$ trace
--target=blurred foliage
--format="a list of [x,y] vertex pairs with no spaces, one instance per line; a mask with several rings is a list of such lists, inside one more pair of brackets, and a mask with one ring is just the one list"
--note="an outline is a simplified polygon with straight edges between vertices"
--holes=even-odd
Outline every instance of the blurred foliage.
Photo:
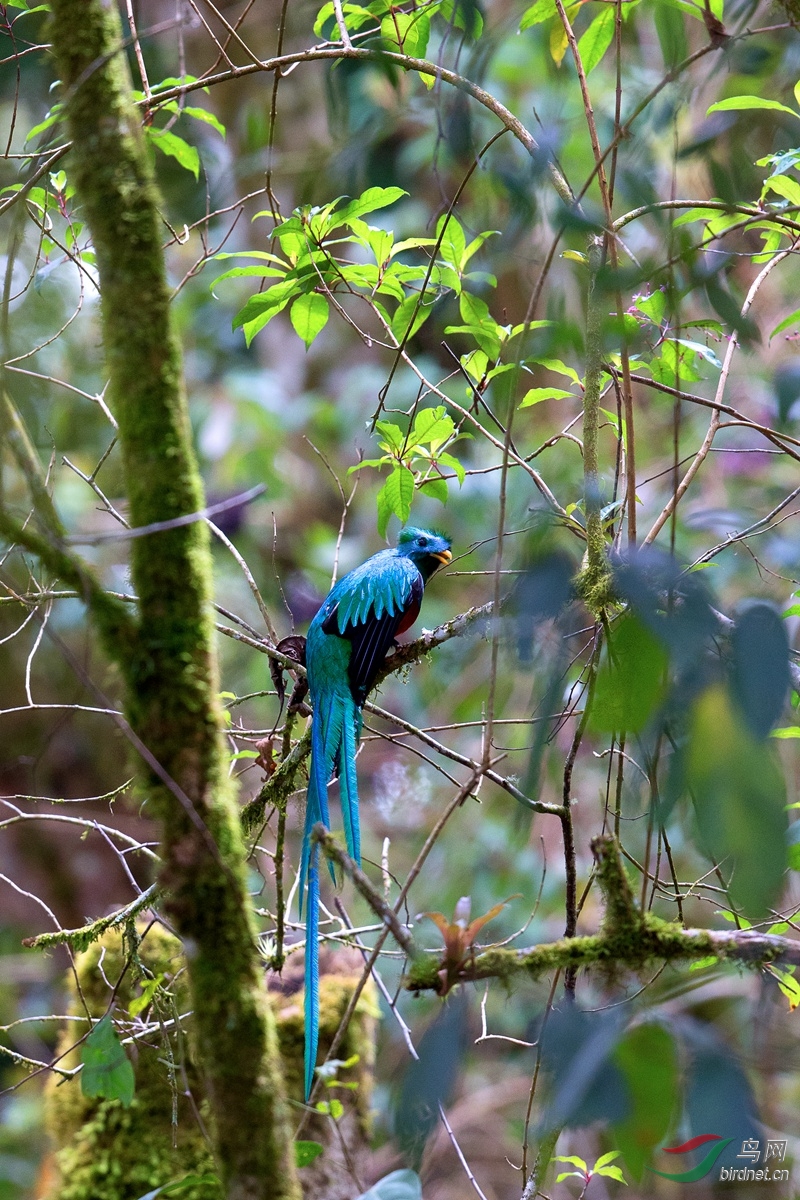
[[[163,199],[164,238],[197,448],[211,502],[266,483],[265,499],[220,513],[216,523],[251,569],[280,637],[304,630],[332,581],[396,535],[401,520],[447,528],[457,561],[429,586],[422,622],[428,628],[500,596],[503,617],[477,624],[383,686],[377,702],[428,734],[425,744],[368,714],[360,760],[367,869],[376,879],[383,850],[391,901],[464,771],[435,747],[479,761],[490,720],[495,769],[535,801],[572,801],[581,932],[594,932],[602,919],[588,843],[604,827],[620,835],[636,897],[659,916],[694,926],[794,932],[800,901],[800,821],[788,826],[786,807],[799,803],[795,658],[800,578],[797,476],[800,406],[796,249],[800,225],[800,38],[792,5],[753,0],[590,0],[568,5],[604,161],[598,170],[574,61],[556,0],[341,4],[351,53],[342,51],[336,6],[301,3],[232,7],[135,2],[128,58]],[[411,1065],[396,1019],[387,1009],[377,1069],[374,1196],[419,1194],[414,1172],[394,1173],[393,1134],[435,1200],[464,1195],[466,1176],[436,1122],[441,1100],[482,1187],[517,1196],[525,1185],[506,1159],[532,1167],[536,1140],[565,1125],[557,1150],[585,1164],[617,1151],[630,1196],[668,1195],[647,1168],[666,1161],[657,1148],[712,1131],[735,1140],[719,1162],[736,1166],[737,1139],[784,1137],[796,1155],[800,1067],[791,969],[740,973],[711,962],[694,971],[669,965],[638,981],[597,974],[578,978],[576,1007],[541,985],[460,989],[447,1000],[399,998],[421,1060]],[[63,1012],[62,953],[47,961],[19,949],[20,938],[53,926],[37,895],[67,928],[122,905],[153,879],[147,797],[134,785],[128,750],[102,710],[116,704],[120,688],[86,624],[84,607],[25,553],[2,550],[0,627],[3,710],[0,869],[4,877],[0,1019],[0,1086],[11,1090],[55,1049],[55,1022],[10,1023]],[[110,590],[128,593],[127,543],[91,539],[117,530],[126,510],[121,463],[104,401],[94,260],[64,146],[63,97],[46,51],[46,6],[17,0],[1,8],[0,109],[9,140],[0,167],[3,383],[28,426],[63,521]],[[487,781],[441,830],[411,891],[405,920],[422,910],[450,913],[466,893],[479,914],[518,892],[490,931],[521,946],[561,937],[566,922],[562,827]],[[215,540],[218,624],[251,640],[218,639],[233,770],[249,800],[287,732],[256,639],[266,636],[262,616],[237,560]],[[587,519],[582,436],[590,239],[606,229],[606,200],[618,234],[594,283],[602,314],[599,501],[617,601],[597,623],[574,596]],[[0,1098],[0,1200],[48,1194],[38,1078]],[[267,948],[275,937],[275,812],[253,845],[251,884]],[[699,469],[647,553],[627,547],[632,510],[643,541],[695,460]],[[25,479],[5,454],[2,500],[23,521],[31,508]],[[289,799],[284,898],[297,870],[302,796]],[[366,941],[375,917],[347,886],[342,899]],[[296,55],[280,75],[258,66],[275,54]],[[387,955],[380,968],[391,995],[401,966]],[[555,169],[580,201],[568,204],[553,184]],[[528,1087],[541,1058],[542,1076],[526,1119]],[[428,59],[428,71],[407,70],[397,55]],[[626,467],[635,453],[635,497],[626,494]],[[634,428],[628,429],[625,376],[630,375]],[[438,951],[438,937],[422,923],[416,934]]]

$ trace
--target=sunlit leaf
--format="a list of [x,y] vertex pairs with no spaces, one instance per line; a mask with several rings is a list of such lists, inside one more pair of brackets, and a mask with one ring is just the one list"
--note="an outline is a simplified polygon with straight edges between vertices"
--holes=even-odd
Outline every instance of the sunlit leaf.
[[584,69],[587,75],[600,63],[614,37],[615,23],[615,8],[607,4],[594,19],[580,38],[578,42],[578,48]]
[[409,518],[414,491],[414,473],[406,467],[398,464],[393,469],[377,497],[378,519],[378,532],[383,538],[386,534],[389,518],[395,514],[403,525]]
[[199,177],[200,161],[198,150],[182,138],[168,130],[164,130],[151,127],[146,130],[149,142],[166,155],[173,158],[185,169],[192,173],[197,181]]
[[764,110],[781,111],[796,117],[800,115],[794,110],[777,101],[768,99],[755,95],[743,95],[745,96],[730,97],[714,103],[707,110],[707,114],[719,111],[731,111]]
[[309,347],[327,323],[329,316],[329,304],[325,296],[315,292],[311,292],[300,296],[294,302],[291,309],[290,316],[293,327],[298,335],[305,343]]

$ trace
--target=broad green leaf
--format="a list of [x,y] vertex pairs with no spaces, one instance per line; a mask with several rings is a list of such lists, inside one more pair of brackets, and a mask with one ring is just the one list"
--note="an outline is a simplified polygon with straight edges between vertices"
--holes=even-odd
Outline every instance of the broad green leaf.
[[664,292],[658,290],[647,296],[641,296],[636,298],[636,308],[651,320],[655,324],[660,325],[663,319],[666,300]]
[[474,41],[481,37],[484,25],[483,18],[477,0],[442,0],[440,11],[442,17],[448,24],[452,24],[467,33]]
[[232,268],[216,277],[209,286],[209,290],[213,291],[219,283],[232,278],[254,277],[269,278],[267,277],[282,278],[286,273],[285,267],[283,270],[273,267],[254,265],[253,266]]
[[[635,1026],[625,1034],[614,1050],[614,1060],[625,1076],[631,1099],[631,1108],[627,1118],[614,1126],[614,1144],[618,1146],[632,1175],[639,1181],[655,1149],[667,1134],[679,1103],[679,1084],[680,1072],[677,1049],[673,1038],[665,1027],[653,1021]],[[614,1170],[607,1165],[613,1160],[613,1154],[599,1158],[593,1170]]]
[[435,477],[426,481],[420,485],[418,490],[424,494],[438,500],[444,504],[448,501],[448,485],[447,480],[439,477]]
[[800,738],[800,726],[789,726],[791,727],[776,728],[771,731],[770,736],[777,739],[796,739]]
[[528,389],[519,406],[521,408],[529,407],[550,399],[575,398],[574,393],[553,387]]
[[600,1168],[594,1171],[593,1174],[612,1178],[624,1184],[628,1184],[620,1168],[613,1166]]
[[[342,3],[342,10],[347,30],[355,32],[366,23],[375,19],[370,10],[359,5],[351,3]],[[336,15],[333,2],[328,2],[320,9],[313,27],[316,37],[322,37],[325,23]]]
[[314,1162],[316,1158],[324,1152],[323,1145],[315,1141],[297,1140],[294,1142],[295,1150],[295,1160],[297,1168],[302,1168],[307,1166]]
[[621,1151],[617,1150],[605,1153],[597,1159],[591,1169],[594,1174],[602,1168],[613,1162],[616,1158],[620,1157]]
[[553,1161],[569,1163],[576,1166],[584,1174],[588,1172],[588,1165],[580,1156],[554,1156]]
[[199,177],[200,160],[197,149],[175,134],[170,131],[149,127],[145,131],[149,141],[164,154],[175,159],[183,168],[191,172],[197,181]]
[[713,112],[722,111],[769,110],[785,112],[797,118],[800,114],[796,111],[775,100],[771,100],[755,95],[743,95],[745,96],[730,97],[712,104],[707,110],[707,115]]
[[727,690],[719,684],[710,687],[694,702],[686,767],[686,778],[691,791],[703,850],[723,866],[733,902],[751,917],[761,917],[778,898],[787,861],[785,801],[785,784],[775,751],[769,742],[758,741],[748,730]]
[[431,305],[420,300],[419,294],[413,293],[398,306],[393,316],[391,324],[391,330],[398,342],[402,343],[414,335],[429,316],[431,311]]
[[430,20],[424,13],[414,12],[408,14],[396,9],[381,20],[381,34],[387,50],[419,58],[424,57],[430,34]]
[[202,122],[211,125],[223,138],[226,138],[226,128],[218,118],[210,111],[194,106],[186,106],[180,111],[185,115]]
[[791,202],[790,203],[795,206],[800,206],[800,183],[790,177],[783,175],[775,175],[768,178],[765,182],[764,191],[771,190],[776,192]]
[[251,296],[245,305],[236,315],[233,320],[233,328],[243,327],[248,346],[256,333],[284,308],[291,298],[299,292],[297,278],[291,278],[275,284],[266,292]]
[[466,248],[466,240],[461,225],[455,216],[451,213],[442,215],[437,223],[437,239],[440,243],[439,250],[440,257],[450,264],[460,274]]
[[590,718],[590,727],[599,732],[641,732],[666,694],[666,681],[667,655],[661,643],[637,617],[627,614],[611,627],[606,650],[598,675],[594,702]]
[[455,434],[455,424],[442,405],[432,409],[422,409],[417,414],[412,432],[409,439],[409,445],[428,445],[432,447],[440,445]]
[[408,194],[404,189],[395,186],[387,187],[374,186],[366,190],[357,198],[352,200],[339,211],[334,211],[332,215],[332,228],[347,223],[354,218],[359,218],[366,214],[385,208],[393,204]]
[[536,2],[525,11],[520,22],[520,31],[523,31],[533,26],[544,22],[556,16],[558,11],[555,0],[536,0]]
[[538,358],[526,360],[541,366],[554,373],[563,375],[569,378],[576,384],[580,383],[580,377],[575,369],[564,364],[560,359],[550,358]]
[[463,485],[466,475],[466,469],[456,457],[449,453],[441,453],[437,455],[437,461],[440,466],[450,467],[455,473],[460,485]]
[[307,348],[311,345],[328,321],[329,315],[329,305],[327,299],[322,295],[315,292],[311,292],[300,296],[293,303],[290,314],[292,325],[298,335],[305,343]]
[[378,519],[378,531],[381,537],[385,537],[390,517],[395,514],[403,525],[408,519],[413,498],[415,481],[413,472],[403,465],[398,464],[393,469],[377,497]]
[[614,37],[615,21],[615,8],[611,5],[606,5],[594,19],[578,41],[578,48],[585,72],[587,76],[601,61]]
[[383,437],[387,449],[396,451],[400,451],[405,441],[405,436],[399,426],[392,422],[384,421],[377,421],[376,428]]
[[82,1047],[83,1070],[81,1074],[81,1090],[86,1097],[103,1097],[109,1099],[119,1099],[124,1107],[129,1107],[134,1096],[135,1082],[133,1067],[126,1055],[114,1029],[110,1016],[106,1014],[94,1027]]
[[653,8],[653,17],[665,66],[669,69],[673,68],[688,56],[688,46],[685,27],[682,14],[663,0],[655,0]]

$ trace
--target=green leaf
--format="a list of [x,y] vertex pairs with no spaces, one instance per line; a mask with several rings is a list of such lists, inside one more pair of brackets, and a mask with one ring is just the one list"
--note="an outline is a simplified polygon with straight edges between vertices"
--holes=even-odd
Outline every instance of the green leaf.
[[425,481],[420,485],[418,490],[424,494],[433,498],[439,501],[443,504],[446,504],[448,497],[448,485],[447,480],[437,477]]
[[386,49],[392,52],[398,52],[414,57],[424,57],[430,34],[430,20],[425,14],[418,11],[407,14],[396,9],[381,20],[381,33]]
[[210,111],[194,106],[186,106],[181,110],[182,114],[212,126],[223,138],[226,138],[226,128],[218,118]]
[[660,325],[663,319],[665,308],[666,300],[664,292],[658,290],[647,296],[643,296],[637,297],[635,302],[637,310],[641,312],[651,320],[655,325]]
[[392,318],[391,327],[392,332],[399,343],[406,341],[415,334],[431,313],[431,305],[421,301],[418,293],[412,293],[397,308]]
[[327,299],[322,295],[315,292],[311,292],[300,296],[293,303],[290,315],[292,324],[297,334],[305,343],[307,348],[311,345],[328,321],[329,315],[329,305]]
[[146,981],[142,986],[142,991],[140,996],[132,998],[128,1006],[128,1013],[133,1019],[149,1007],[158,988],[163,981],[164,976],[160,974],[152,979]]
[[791,726],[771,730],[770,737],[778,739],[793,739],[800,738],[800,726]]
[[585,72],[587,76],[601,61],[614,37],[615,21],[615,8],[608,4],[591,23],[578,41],[578,48]]
[[533,26],[544,22],[556,16],[558,10],[556,4],[555,0],[536,0],[536,2],[525,11],[520,22],[520,30],[521,32]]
[[172,157],[185,169],[191,172],[197,181],[199,177],[200,160],[197,149],[175,134],[170,131],[150,127],[145,130],[149,142],[166,155]]
[[574,393],[553,387],[545,387],[531,389],[527,391],[519,406],[521,408],[529,407],[550,399],[575,398]]
[[710,955],[694,961],[690,964],[689,969],[691,971],[698,971],[716,965],[719,960],[717,955]]
[[404,189],[395,186],[387,187],[374,186],[366,190],[357,198],[352,200],[339,211],[333,211],[331,229],[347,223],[352,219],[359,218],[366,214],[388,207],[408,194]]
[[787,864],[785,786],[774,747],[751,734],[727,690],[719,684],[710,687],[694,702],[685,774],[693,800],[702,849],[725,869],[732,901],[748,916],[761,917],[778,898]]
[[595,1162],[591,1169],[592,1173],[596,1173],[603,1167],[613,1162],[616,1158],[620,1157],[620,1150],[615,1150],[604,1154],[599,1158]]
[[440,11],[443,18],[448,24],[452,24],[457,28],[462,30],[475,41],[480,37],[483,31],[484,23],[477,0],[442,0]]
[[82,1053],[83,1070],[81,1074],[81,1090],[86,1097],[104,1097],[108,1099],[119,1099],[125,1108],[130,1106],[134,1095],[135,1083],[134,1072],[114,1029],[110,1016],[106,1014],[94,1027],[83,1044]]
[[337,1099],[332,1099],[329,1101],[320,1101],[315,1104],[315,1110],[324,1115],[329,1115],[335,1120],[340,1119],[344,1112],[344,1107],[341,1101]]
[[769,336],[770,339],[791,326],[797,324],[800,320],[800,309],[797,309],[779,323],[771,332]]
[[384,421],[378,421],[375,426],[379,433],[383,435],[387,449],[399,452],[404,444],[405,438],[403,432],[398,425],[392,422]]
[[[673,1037],[663,1025],[653,1022],[633,1026],[614,1048],[613,1060],[625,1077],[631,1102],[630,1110],[625,1119],[614,1126],[614,1141],[623,1155],[627,1166],[634,1178],[641,1179],[655,1149],[668,1132],[679,1100],[679,1065],[677,1049]],[[593,1170],[601,1174],[616,1169],[608,1166],[614,1157],[613,1153],[599,1158]]]
[[440,466],[450,467],[454,472],[459,482],[459,486],[463,485],[466,475],[466,469],[456,457],[449,453],[441,453],[436,456]]
[[393,515],[397,516],[403,525],[408,519],[413,498],[415,479],[413,472],[405,466],[398,464],[393,469],[377,497],[378,519],[378,531],[381,537],[385,537],[389,519]]
[[612,1166],[598,1169],[592,1173],[598,1175],[612,1178],[627,1185],[627,1182],[619,1167]]
[[707,115],[713,112],[724,111],[765,110],[781,111],[789,114],[797,118],[800,114],[796,111],[775,100],[771,100],[755,95],[745,95],[741,96],[731,97],[712,104],[707,110]]
[[637,617],[630,615],[622,618],[611,627],[607,648],[598,675],[594,702],[590,719],[591,728],[599,732],[641,732],[665,694],[667,683],[666,675],[667,655],[661,643]]
[[774,175],[765,180],[764,191],[771,190],[776,192],[788,200],[794,206],[800,206],[800,183],[784,175]]
[[563,375],[569,378],[576,384],[580,384],[580,377],[575,369],[564,364],[560,359],[548,358],[536,358],[527,361],[541,366],[554,373]]
[[295,1149],[295,1160],[297,1168],[302,1168],[307,1166],[314,1162],[317,1157],[325,1151],[323,1145],[315,1141],[296,1140],[294,1143]]
[[588,1165],[583,1159],[578,1156],[554,1156],[553,1161],[569,1163],[578,1167],[583,1174],[588,1173]]
[[409,446],[422,445],[429,445],[433,448],[442,444],[455,434],[455,426],[453,420],[446,412],[444,406],[439,406],[431,409],[423,409],[418,412],[409,440]]

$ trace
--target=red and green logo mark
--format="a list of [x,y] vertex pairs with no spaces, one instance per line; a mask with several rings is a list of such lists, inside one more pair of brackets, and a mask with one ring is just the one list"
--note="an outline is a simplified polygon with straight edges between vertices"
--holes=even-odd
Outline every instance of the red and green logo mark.
[[650,1168],[654,1173],[673,1181],[682,1182],[694,1182],[699,1180],[709,1173],[724,1150],[734,1139],[730,1138],[722,1139],[721,1135],[711,1134],[697,1136],[678,1146],[674,1147],[664,1148],[667,1153],[674,1154],[686,1154],[707,1143],[715,1143],[699,1163],[694,1167],[686,1171],[678,1173],[667,1173]]

